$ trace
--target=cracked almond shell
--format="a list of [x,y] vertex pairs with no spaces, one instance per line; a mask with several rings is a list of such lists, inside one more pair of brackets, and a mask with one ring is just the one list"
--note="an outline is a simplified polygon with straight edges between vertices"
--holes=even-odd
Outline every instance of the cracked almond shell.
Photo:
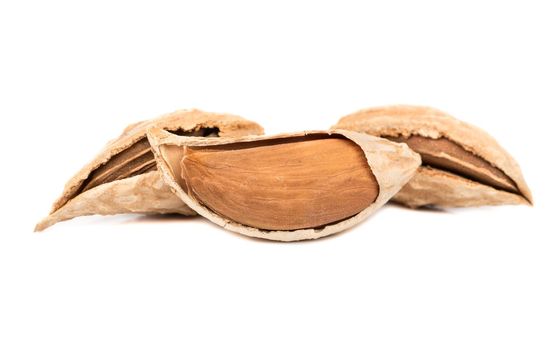
[[190,110],[181,110],[153,119],[135,123],[127,126],[119,137],[110,141],[98,155],[66,183],[63,193],[53,205],[51,213],[36,225],[35,231],[40,231],[58,222],[71,219],[78,216],[99,214],[108,215],[128,213],[159,214],[175,213],[186,215],[196,214],[178,198],[173,193],[163,181],[156,169],[155,161],[146,137],[147,130],[154,127],[184,135],[231,137],[263,134],[262,126],[234,115],[211,113],[193,109]]
[[[175,135],[159,129],[151,129],[148,135],[158,166],[164,180],[187,206],[216,224],[234,232],[253,237],[279,241],[294,241],[319,238],[345,230],[359,223],[388,201],[414,174],[420,163],[420,157],[406,145],[359,133],[341,130],[317,131],[271,136],[250,136],[233,139],[188,138]],[[345,206],[348,195],[353,196],[363,205],[360,191],[366,189],[354,185],[368,180],[354,178],[364,174],[354,171],[351,166],[363,166],[378,187],[369,192],[373,201],[357,212],[334,222],[320,222],[322,213],[316,207],[321,198],[331,198],[331,202],[324,202],[325,207],[335,210],[335,205]],[[294,144],[332,139],[343,140],[358,152],[364,163],[356,165],[352,157],[330,158],[335,152],[327,152],[327,147],[337,147],[328,143],[321,143],[314,148]],[[268,210],[268,216],[264,218],[270,224],[271,230],[246,223],[257,222],[262,208]],[[320,173],[315,166],[331,169],[332,173]],[[293,223],[303,216],[305,224]],[[316,227],[295,228],[306,225],[320,225]],[[263,191],[257,192],[264,182],[266,186]],[[190,171],[202,176],[190,177]],[[274,229],[274,227],[292,227],[292,229]],[[331,167],[327,162],[339,163]],[[209,183],[216,180],[217,185]],[[336,179],[340,175],[345,179]],[[300,197],[302,191],[306,197]],[[208,197],[214,201],[207,202]],[[232,218],[231,213],[238,217]]]
[[452,207],[464,207],[507,204],[531,204],[532,196],[517,163],[509,153],[499,145],[495,139],[481,129],[457,119],[441,111],[429,107],[409,106],[390,106],[362,110],[342,118],[331,128],[357,131],[406,143],[422,156],[423,164],[416,174],[392,200],[413,208],[425,206]]

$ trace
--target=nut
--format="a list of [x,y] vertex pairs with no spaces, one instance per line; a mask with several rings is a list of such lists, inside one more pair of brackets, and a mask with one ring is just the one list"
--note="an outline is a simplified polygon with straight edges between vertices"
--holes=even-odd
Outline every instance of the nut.
[[35,230],[40,231],[60,221],[67,220],[78,216],[98,214],[107,215],[125,213],[177,213],[185,215],[194,215],[196,214],[175,196],[160,178],[150,146],[145,133],[151,127],[158,127],[180,135],[204,137],[219,136],[238,136],[254,134],[262,134],[263,130],[258,124],[233,115],[209,113],[197,110],[181,110],[158,118],[129,125],[118,138],[109,142],[97,157],[68,181],[62,195],[54,204],[50,215],[37,224]]
[[155,128],[148,133],[158,165],[165,181],[189,207],[215,223],[233,231],[250,236],[275,240],[288,241],[318,238],[341,231],[358,223],[386,202],[412,177],[420,162],[419,156],[403,144],[348,131],[312,132],[261,137],[256,136],[231,139],[209,139],[180,137]]
[[524,180],[519,167],[515,161],[490,135],[478,128],[458,120],[441,111],[427,107],[405,106],[391,106],[362,110],[343,118],[332,128],[358,131],[407,144],[422,156],[422,166],[415,177],[394,197],[395,201],[411,207],[431,206],[454,207],[507,204],[530,204],[532,200],[531,194]]

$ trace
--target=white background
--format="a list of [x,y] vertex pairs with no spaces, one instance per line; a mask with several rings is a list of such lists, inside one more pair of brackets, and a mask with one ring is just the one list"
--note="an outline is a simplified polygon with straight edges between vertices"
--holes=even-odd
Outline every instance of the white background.
[[[2,121],[2,227],[0,237],[0,349],[473,349],[559,349],[559,241],[557,223],[557,132],[559,79],[558,14],[553,1],[472,1],[302,2],[218,2],[4,1],[0,3],[0,117]],[[56,225],[42,234],[31,233],[34,225],[46,213],[68,179],[127,124],[182,108],[196,107],[210,111],[234,113],[259,122],[268,133],[328,128],[340,117],[361,108],[398,103],[432,105],[489,131],[519,161],[535,198],[535,207],[500,207],[443,211],[413,211],[389,205],[349,232],[313,242],[285,244],[249,239],[223,230],[200,218],[149,218],[133,215],[81,218]]]

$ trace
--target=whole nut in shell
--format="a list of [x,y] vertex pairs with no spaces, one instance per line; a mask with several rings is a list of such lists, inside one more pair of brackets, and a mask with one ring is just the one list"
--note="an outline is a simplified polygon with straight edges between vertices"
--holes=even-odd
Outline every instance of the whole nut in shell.
[[54,203],[51,213],[36,225],[35,231],[40,231],[58,222],[80,216],[98,214],[107,215],[127,213],[141,213],[145,214],[162,213],[176,213],[186,215],[195,215],[195,213],[173,194],[167,185],[165,185],[156,169],[155,160],[145,133],[149,128],[156,127],[171,131],[180,135],[202,137],[234,137],[248,135],[258,135],[263,133],[262,127],[255,123],[234,115],[211,113],[193,109],[177,111],[154,119],[133,124],[127,127],[118,138],[108,143],[98,156],[68,181],[60,198]]
[[417,173],[403,189],[394,197],[395,201],[411,207],[431,206],[450,207],[459,207],[506,204],[529,204],[533,201],[530,191],[515,160],[487,133],[476,127],[456,119],[445,113],[432,108],[413,106],[390,106],[362,110],[342,118],[331,128],[357,131],[407,144],[422,156],[422,164]]
[[420,163],[420,157],[406,145],[350,131],[309,132],[271,136],[251,136],[233,139],[215,139],[177,136],[159,129],[152,129],[148,134],[158,165],[165,181],[187,205],[198,213],[224,228],[249,236],[282,241],[293,241],[323,237],[346,229],[360,222],[390,199],[413,175]]

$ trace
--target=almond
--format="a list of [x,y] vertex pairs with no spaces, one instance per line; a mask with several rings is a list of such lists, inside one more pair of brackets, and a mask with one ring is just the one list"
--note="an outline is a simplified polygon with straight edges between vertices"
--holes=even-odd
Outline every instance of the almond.
[[410,207],[432,206],[447,207],[459,207],[507,204],[530,204],[532,200],[530,191],[515,160],[489,135],[481,129],[461,121],[433,108],[412,106],[391,106],[362,110],[342,118],[333,128],[357,131],[405,143],[422,156],[422,166],[415,177],[395,196],[394,200]]
[[240,136],[254,134],[262,134],[263,130],[258,124],[233,115],[209,113],[198,110],[181,110],[158,118],[129,125],[118,138],[109,142],[97,157],[68,181],[62,195],[54,204],[51,213],[36,226],[35,230],[40,231],[60,221],[67,220],[78,216],[98,214],[107,215],[126,213],[176,213],[186,215],[196,215],[193,211],[181,202],[162,181],[156,169],[156,164],[145,132],[152,127],[158,127],[185,136],[209,137],[216,136]]
[[250,236],[274,240],[289,241],[318,238],[344,230],[363,220],[387,201],[412,177],[420,162],[419,156],[405,145],[374,137],[347,131],[311,132],[263,137],[246,137],[231,139],[209,139],[180,137],[155,128],[148,133],[158,165],[165,181],[189,207],[215,223],[233,231]]

